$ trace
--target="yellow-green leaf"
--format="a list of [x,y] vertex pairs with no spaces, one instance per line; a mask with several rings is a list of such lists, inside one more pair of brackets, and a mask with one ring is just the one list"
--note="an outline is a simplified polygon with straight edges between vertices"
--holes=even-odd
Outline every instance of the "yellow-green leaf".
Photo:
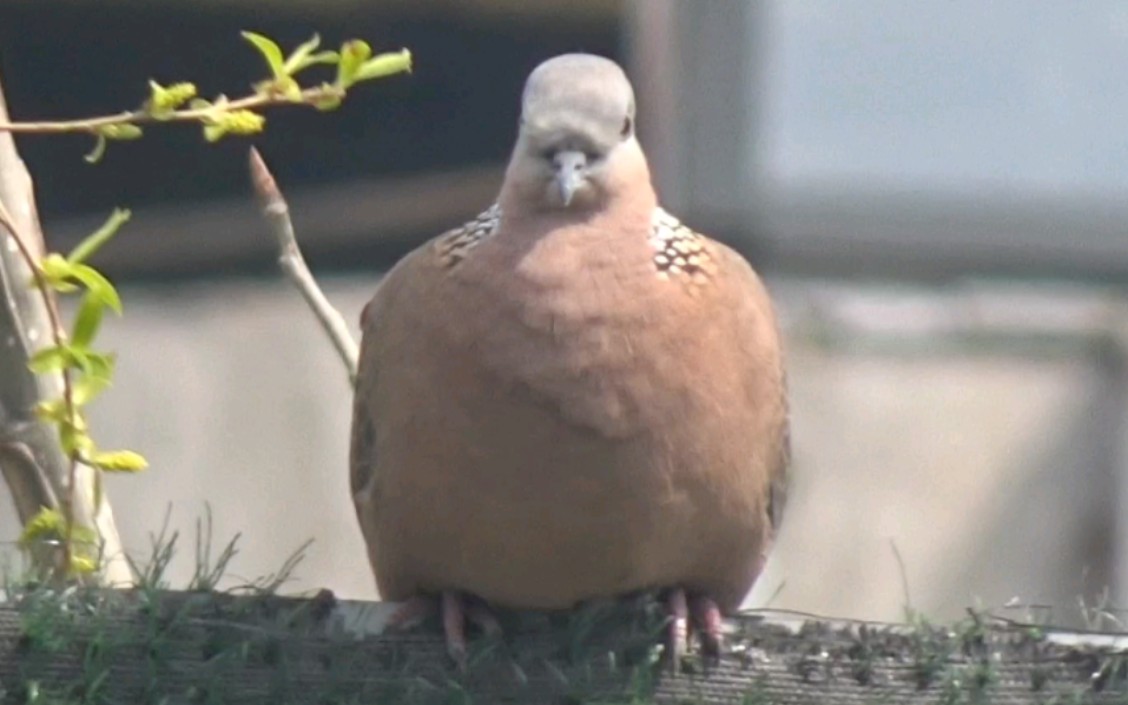
[[77,553],[72,553],[71,558],[71,573],[77,575],[87,575],[92,574],[98,570],[98,564],[96,559],[90,556],[80,555]]
[[108,307],[120,315],[122,312],[122,303],[118,293],[110,281],[103,275],[95,269],[85,264],[73,264],[70,276],[80,281],[88,290],[92,294]]
[[37,417],[45,421],[56,423],[60,422],[65,418],[66,412],[66,406],[64,400],[59,399],[39,401],[35,406],[34,411]]
[[28,367],[34,372],[41,374],[49,372],[59,371],[69,366],[74,359],[70,349],[65,346],[50,346],[37,351],[29,360]]
[[297,46],[286,60],[284,65],[287,75],[291,74],[296,66],[320,46],[320,37],[318,33],[314,33],[310,39]]
[[71,345],[78,347],[88,347],[96,335],[102,320],[105,304],[101,299],[88,292],[83,297],[73,325],[73,330],[71,336]]
[[118,232],[122,225],[129,221],[131,214],[129,210],[115,208],[104,224],[98,230],[84,238],[71,252],[65,259],[72,264],[79,264],[83,262],[96,252]]
[[84,374],[93,377],[98,377],[111,378],[116,361],[116,356],[112,353],[103,353],[87,349],[81,351],[80,354],[76,355],[78,363]]
[[147,468],[148,464],[145,458],[136,452],[127,450],[117,450],[115,451],[104,451],[95,453],[87,459],[87,463],[102,470],[109,472],[138,472]]
[[312,65],[322,63],[335,63],[337,59],[337,52],[327,51],[314,53],[320,44],[320,36],[315,33],[312,38],[298,46],[286,60],[283,67],[284,75],[291,76]]
[[193,83],[187,82],[176,83],[166,87],[150,79],[150,96],[144,107],[149,114],[158,119],[167,118],[171,113],[196,96],[197,88]]
[[371,47],[362,40],[348,40],[342,46],[338,64],[337,85],[342,88],[347,88],[356,82],[356,75],[361,66],[371,57]]
[[294,79],[288,76],[283,77],[269,82],[265,88],[268,93],[282,96],[293,102],[300,102],[302,97],[302,90],[300,84]]
[[309,66],[320,64],[331,65],[336,65],[339,61],[339,52],[331,50],[326,50],[312,54],[305,59],[297,70],[301,70]]
[[72,263],[58,253],[49,253],[40,261],[39,266],[42,273],[47,280],[52,284],[63,282],[71,276],[73,269]]
[[215,126],[223,128],[220,137],[228,133],[244,135],[261,132],[265,123],[265,117],[250,110],[232,110],[219,113],[213,118]]
[[263,35],[254,32],[246,31],[242,31],[242,36],[256,48],[265,59],[272,73],[276,78],[285,75],[284,66],[284,59],[282,51],[276,42]]
[[324,111],[330,111],[336,109],[341,105],[343,98],[343,93],[335,87],[324,83],[321,87],[321,92],[313,97],[312,104],[317,110]]
[[107,388],[111,385],[112,379],[107,376],[98,376],[85,374],[72,381],[72,397],[73,401],[76,406],[82,406],[89,403]]
[[139,126],[128,123],[122,123],[120,124],[108,124],[97,128],[97,134],[109,140],[124,141],[139,139],[143,135],[143,131]]
[[210,123],[203,126],[203,133],[206,140],[213,143],[221,139],[226,134],[227,129],[224,125],[217,123]]
[[366,61],[358,67],[353,79],[358,82],[380,78],[403,72],[410,72],[412,68],[412,55],[406,48],[398,52],[381,54]]
[[60,444],[65,454],[71,457],[85,457],[94,451],[95,445],[85,428],[86,424],[80,413],[76,410],[76,418],[79,422],[74,424],[68,423],[64,420],[59,426]]
[[19,544],[25,548],[40,542],[48,540],[62,540],[66,534],[66,522],[61,512],[55,509],[43,508],[28,520],[23,529],[19,538]]

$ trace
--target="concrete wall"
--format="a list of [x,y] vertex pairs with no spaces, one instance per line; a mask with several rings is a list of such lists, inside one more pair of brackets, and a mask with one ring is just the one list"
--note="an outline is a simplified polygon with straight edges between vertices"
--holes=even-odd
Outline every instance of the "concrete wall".
[[[862,324],[831,324],[812,300],[844,308],[850,297],[816,291],[800,281],[776,284],[788,334],[795,447],[794,486],[780,544],[749,602],[842,616],[894,619],[908,601],[931,616],[954,617],[970,604],[999,605],[1011,599],[1056,605],[1055,620],[1077,623],[1077,600],[1109,586],[1116,564],[1113,538],[1119,475],[1115,443],[1126,404],[1117,368],[1087,345],[1058,348],[951,345],[951,335],[926,334],[916,344],[891,350],[863,344],[882,336],[849,332]],[[280,281],[250,281],[125,289],[126,318],[107,322],[106,342],[120,352],[118,381],[93,410],[95,433],[105,447],[126,446],[146,453],[153,467],[141,476],[110,478],[108,485],[126,547],[141,556],[171,504],[171,525],[182,533],[182,549],[170,577],[182,586],[192,572],[195,522],[211,504],[216,544],[242,532],[233,572],[243,580],[271,573],[306,539],[316,539],[289,590],[329,587],[344,597],[373,598],[375,593],[347,490],[347,442],[351,397],[341,366],[296,292]],[[350,321],[355,321],[376,277],[326,281],[327,292]],[[7,497],[0,499],[0,541],[15,539],[17,530]],[[889,324],[897,319],[865,311],[854,319]],[[877,293],[875,301],[905,301],[905,293]],[[916,294],[945,312],[943,295]],[[892,545],[904,560],[903,576]]]

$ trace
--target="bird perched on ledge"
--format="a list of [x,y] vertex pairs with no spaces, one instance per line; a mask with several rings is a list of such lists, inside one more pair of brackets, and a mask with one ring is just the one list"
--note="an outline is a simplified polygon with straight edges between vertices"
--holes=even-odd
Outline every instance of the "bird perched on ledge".
[[767,292],[749,264],[731,249],[686,227],[659,206],[635,131],[634,95],[628,79],[614,61],[573,53],[548,60],[534,70],[525,85],[519,133],[497,202],[478,217],[414,250],[387,274],[364,313],[351,442],[351,491],[382,598],[408,602],[405,613],[439,600],[449,649],[456,659],[464,657],[466,622],[495,629],[488,605],[547,610],[645,589],[665,590],[674,649],[682,649],[688,630],[696,630],[706,649],[718,649],[722,614],[736,610],[764,565],[784,507],[789,432],[784,375],[775,318]]

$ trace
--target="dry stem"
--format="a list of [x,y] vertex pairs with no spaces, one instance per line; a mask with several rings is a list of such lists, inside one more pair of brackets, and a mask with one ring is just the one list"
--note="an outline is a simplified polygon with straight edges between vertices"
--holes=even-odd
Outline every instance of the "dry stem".
[[84,119],[54,121],[0,122],[0,132],[44,134],[75,133],[98,134],[99,129],[112,125],[163,122],[196,122],[222,112],[238,110],[250,110],[289,104],[313,105],[323,98],[343,98],[345,92],[334,86],[326,85],[303,89],[298,97],[290,98],[277,93],[257,94],[231,101],[216,103],[203,108],[192,108],[172,111],[159,117],[143,109]]
[[351,383],[355,384],[357,373],[358,347],[343,318],[327,299],[311,273],[302,255],[296,239],[287,204],[277,184],[258,151],[252,147],[249,156],[249,164],[252,181],[266,219],[270,225],[279,247],[279,266],[300,292],[333,344],[346,368]]

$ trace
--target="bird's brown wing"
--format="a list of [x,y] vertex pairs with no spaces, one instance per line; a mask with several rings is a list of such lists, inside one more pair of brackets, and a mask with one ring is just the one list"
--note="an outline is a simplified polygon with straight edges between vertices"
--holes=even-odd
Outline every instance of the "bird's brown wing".
[[790,479],[791,447],[790,420],[785,416],[780,445],[777,455],[777,461],[772,472],[769,497],[768,514],[771,524],[773,536],[778,535],[782,522],[787,502]]
[[474,247],[494,233],[500,217],[500,209],[494,205],[470,220],[441,234],[403,258],[381,281],[377,291],[361,313],[360,322],[362,336],[358,360],[358,371],[354,391],[353,413],[350,446],[350,490],[358,510],[361,503],[375,505],[379,486],[377,481],[378,463],[376,444],[376,412],[371,406],[378,380],[380,363],[375,339],[380,333],[380,310],[387,299],[395,294],[420,266],[448,269],[458,264]]
[[[783,368],[782,356],[776,347],[778,384],[775,397],[778,406],[772,409],[770,404],[763,412],[776,415],[778,422],[778,431],[773,438],[772,460],[767,467],[767,486],[763,489],[767,494],[767,517],[770,523],[772,540],[778,534],[787,502],[790,481],[791,441],[786,372]],[[736,287],[734,295],[751,302],[758,315],[770,317],[775,331],[776,345],[779,346],[779,335],[773,307],[767,289],[746,259],[727,246],[716,241],[710,241],[713,253],[718,260],[719,269]],[[749,370],[748,374],[764,374],[765,370],[757,366]]]
[[378,373],[376,361],[373,357],[372,329],[368,317],[374,308],[375,297],[363,310],[361,316],[361,327],[362,333],[354,395],[350,448],[350,489],[354,502],[375,489],[372,484],[376,470],[375,419],[369,404]]

